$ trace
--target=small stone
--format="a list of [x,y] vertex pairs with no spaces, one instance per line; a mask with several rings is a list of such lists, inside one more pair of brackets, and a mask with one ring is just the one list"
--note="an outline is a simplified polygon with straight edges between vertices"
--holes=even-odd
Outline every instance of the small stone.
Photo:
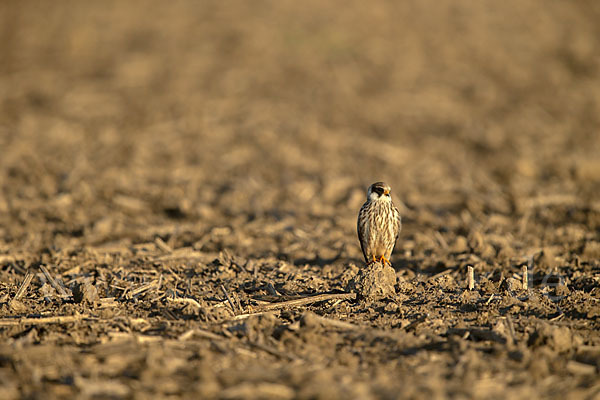
[[523,285],[521,280],[513,278],[507,278],[502,284],[501,288],[510,292],[515,292],[523,290]]
[[72,289],[74,301],[78,303],[82,302],[86,302],[91,303],[99,300],[99,297],[97,289],[95,286],[88,282],[77,284]]

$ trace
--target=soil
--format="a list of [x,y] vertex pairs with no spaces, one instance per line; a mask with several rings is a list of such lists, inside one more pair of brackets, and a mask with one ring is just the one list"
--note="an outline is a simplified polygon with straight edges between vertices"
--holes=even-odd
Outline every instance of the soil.
[[[0,381],[2,398],[152,398],[279,399],[600,398],[600,6],[594,1],[547,2],[540,0],[475,1],[426,0],[395,1],[230,1],[0,2]],[[403,230],[392,257],[393,271],[377,264],[365,267],[356,235],[356,217],[369,183],[387,181],[403,217]],[[468,289],[468,265],[474,268],[473,290]]]

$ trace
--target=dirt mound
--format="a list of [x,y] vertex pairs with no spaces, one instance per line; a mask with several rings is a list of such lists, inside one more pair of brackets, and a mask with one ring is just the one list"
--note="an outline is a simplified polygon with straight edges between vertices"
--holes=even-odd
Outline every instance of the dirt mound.
[[358,273],[349,283],[346,289],[351,292],[357,293],[359,297],[368,301],[387,299],[394,299],[396,295],[395,287],[397,279],[395,270],[391,266],[377,262],[368,265],[361,269]]

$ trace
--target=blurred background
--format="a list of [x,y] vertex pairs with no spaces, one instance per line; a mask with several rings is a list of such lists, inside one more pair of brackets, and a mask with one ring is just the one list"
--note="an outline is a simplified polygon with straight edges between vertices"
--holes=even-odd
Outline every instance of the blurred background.
[[[598,235],[600,175],[600,5],[595,1],[546,2],[537,0],[479,1],[306,1],[132,1],[126,2],[28,1],[0,3],[0,183],[0,239],[4,245],[32,250],[75,243],[96,244],[115,240],[146,241],[159,234],[174,247],[192,245],[205,250],[231,249],[246,255],[274,254],[293,258],[293,250],[280,245],[280,236],[291,230],[317,259],[339,256],[361,258],[354,231],[356,214],[370,182],[387,181],[405,217],[405,250],[419,245],[419,232],[438,232],[449,244],[475,227],[486,227],[492,216],[501,233],[510,233],[532,245],[545,244],[542,234],[549,228],[573,223],[574,249],[581,249],[581,240]],[[203,237],[224,228],[227,234],[208,242]],[[327,243],[326,250],[310,249],[315,240]],[[535,237],[518,236],[531,229]]]

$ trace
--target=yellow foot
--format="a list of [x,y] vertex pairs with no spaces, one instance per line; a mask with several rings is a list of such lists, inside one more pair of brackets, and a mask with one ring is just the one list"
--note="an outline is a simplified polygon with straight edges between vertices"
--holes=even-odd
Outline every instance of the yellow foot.
[[383,256],[381,256],[379,261],[383,263],[385,266],[385,264],[389,264],[390,266],[392,265],[390,261],[391,260],[386,259],[385,256],[381,255]]
[[367,265],[370,265],[374,263],[381,263],[384,265],[388,264],[389,265],[391,266],[392,265],[390,261],[384,256],[377,257],[374,255],[372,255],[372,260],[369,261]]

